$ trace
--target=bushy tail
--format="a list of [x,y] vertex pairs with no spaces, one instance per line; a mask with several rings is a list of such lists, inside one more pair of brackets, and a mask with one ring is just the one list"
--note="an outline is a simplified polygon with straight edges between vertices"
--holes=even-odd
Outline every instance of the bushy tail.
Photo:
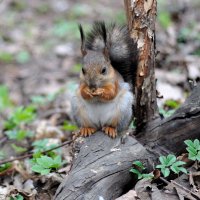
[[[100,51],[104,49],[106,44],[106,47],[108,48],[109,56],[112,66],[121,74],[125,81],[130,82],[134,85],[135,79],[135,73],[136,75],[138,53],[137,48],[137,44],[130,38],[129,33],[127,26],[118,26],[115,24],[111,24],[107,25],[103,22],[99,21],[95,22],[94,23],[92,29],[87,36],[85,45],[86,49],[88,49],[96,51]],[[106,43],[105,42],[106,39]]]

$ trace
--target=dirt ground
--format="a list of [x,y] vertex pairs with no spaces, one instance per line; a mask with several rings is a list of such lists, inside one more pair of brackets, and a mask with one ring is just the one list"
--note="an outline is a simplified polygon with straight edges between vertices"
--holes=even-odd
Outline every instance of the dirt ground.
[[[32,143],[40,139],[49,138],[47,145],[54,144],[59,144],[72,138],[72,131],[77,128],[71,124],[69,97],[73,94],[78,83],[78,75],[81,68],[80,39],[77,23],[81,23],[86,31],[88,30],[94,20],[104,20],[107,22],[115,22],[122,24],[126,22],[126,19],[123,7],[123,2],[112,0],[108,1],[102,0],[97,1],[89,0],[85,1],[67,0],[30,1],[22,0],[0,0],[0,96],[0,160],[8,158],[12,156],[18,156],[32,151]],[[197,0],[172,0],[168,1],[162,0],[158,0],[158,11],[156,29],[156,38],[157,62],[156,67],[157,89],[163,95],[163,99],[158,100],[160,111],[164,116],[168,116],[188,95],[190,90],[190,85],[189,80],[198,81],[200,76],[200,2]],[[25,199],[51,199],[55,191],[59,184],[66,175],[70,168],[70,164],[73,158],[72,146],[66,146],[61,149],[59,154],[66,162],[60,169],[47,175],[42,176],[30,171],[31,166],[28,159],[12,162],[12,167],[5,170],[0,170],[0,199],[21,199],[16,195],[21,195]],[[32,131],[35,136],[21,140],[10,139],[6,134],[5,122],[16,108],[20,106],[28,106],[32,104],[36,105],[36,117],[29,124],[19,124],[20,128]],[[9,101],[13,105],[5,107],[2,100],[5,94],[1,87],[9,91]],[[26,149],[23,153],[13,148],[12,143]],[[174,103],[165,104],[166,100],[170,100]]]

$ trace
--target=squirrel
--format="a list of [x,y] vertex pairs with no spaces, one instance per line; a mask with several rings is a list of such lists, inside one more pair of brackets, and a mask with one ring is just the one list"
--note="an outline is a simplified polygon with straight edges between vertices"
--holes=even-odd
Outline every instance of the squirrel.
[[118,26],[113,23],[109,25],[102,21],[95,21],[91,30],[85,38],[85,35],[82,27],[80,23],[79,28],[81,39],[82,65],[82,69],[80,73],[80,83],[75,95],[72,100],[72,114],[76,123],[80,128],[80,135],[85,137],[89,136],[99,130],[101,130],[106,134],[112,138],[116,138],[117,134],[127,129],[130,124],[132,117],[132,108],[134,101],[134,96],[131,90],[134,85],[134,81],[137,64],[137,44],[130,38],[127,26]]

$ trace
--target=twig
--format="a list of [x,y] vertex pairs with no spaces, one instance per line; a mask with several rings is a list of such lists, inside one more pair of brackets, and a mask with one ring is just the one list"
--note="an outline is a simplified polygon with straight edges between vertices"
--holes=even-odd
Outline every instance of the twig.
[[[33,151],[32,153],[31,153],[21,156],[8,159],[7,159],[0,161],[0,165],[10,162],[17,160],[22,160],[26,158],[32,157],[34,153]],[[69,144],[73,142],[75,139],[72,139],[72,140],[64,142],[61,144],[57,146],[52,148],[45,151],[40,152],[43,153],[41,154],[47,153],[51,151],[59,148]]]
[[183,186],[176,182],[172,180],[171,179],[171,183],[175,185],[175,186],[180,188],[180,189],[184,190],[189,193],[192,194],[197,197],[200,198],[200,195],[199,194],[192,191]]
[[164,182],[164,183],[169,184],[171,183],[165,179],[166,178],[160,177],[158,178]]

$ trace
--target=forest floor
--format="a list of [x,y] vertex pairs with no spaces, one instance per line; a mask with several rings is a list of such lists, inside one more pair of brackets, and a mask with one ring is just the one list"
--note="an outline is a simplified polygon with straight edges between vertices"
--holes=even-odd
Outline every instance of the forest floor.
[[[85,30],[89,29],[93,21],[101,19],[110,22],[115,21],[120,24],[126,23],[126,19],[122,3],[118,3],[114,0],[108,1],[103,0],[97,1],[88,0],[83,2],[68,0],[29,1],[23,0],[0,0],[0,25],[1,29],[0,36],[0,161],[34,152],[34,157],[8,162],[0,165],[0,199],[52,199],[58,186],[69,171],[74,154],[72,144],[43,154],[41,152],[72,139],[72,134],[77,128],[71,120],[70,98],[74,93],[78,83],[78,75],[81,68],[80,39],[77,24],[81,23]],[[198,0],[172,0],[168,1],[158,0],[158,11],[156,29],[156,42],[157,58],[156,69],[157,89],[164,98],[158,99],[159,111],[165,116],[170,116],[190,93],[190,82],[198,81],[200,77],[200,4]]]

